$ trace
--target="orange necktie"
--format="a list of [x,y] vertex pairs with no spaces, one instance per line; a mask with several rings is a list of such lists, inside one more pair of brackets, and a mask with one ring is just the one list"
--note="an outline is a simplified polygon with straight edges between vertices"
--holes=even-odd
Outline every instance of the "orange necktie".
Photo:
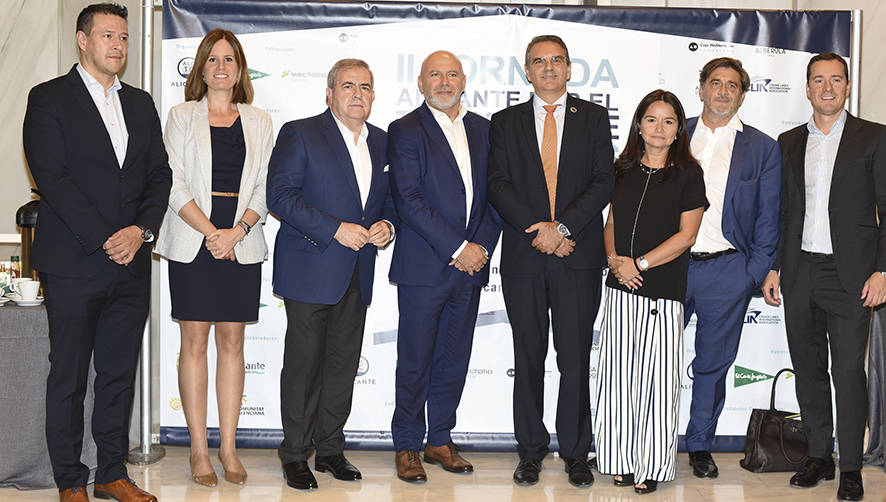
[[541,147],[541,159],[545,176],[550,206],[551,220],[555,220],[555,206],[558,168],[557,163],[557,130],[554,112],[558,105],[543,105],[546,112],[543,130],[543,135]]

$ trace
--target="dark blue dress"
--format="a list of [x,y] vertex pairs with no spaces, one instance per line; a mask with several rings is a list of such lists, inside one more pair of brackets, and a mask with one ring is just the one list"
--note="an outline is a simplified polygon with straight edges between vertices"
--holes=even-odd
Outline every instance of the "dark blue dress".
[[[244,265],[234,261],[215,259],[202,244],[199,251],[192,263],[169,262],[169,278],[173,319],[197,321],[245,322],[257,322],[261,281],[261,263]],[[240,117],[229,127],[211,127],[212,167],[212,192],[238,192],[246,153],[246,149]],[[213,196],[210,220],[217,229],[233,228],[238,197]]]

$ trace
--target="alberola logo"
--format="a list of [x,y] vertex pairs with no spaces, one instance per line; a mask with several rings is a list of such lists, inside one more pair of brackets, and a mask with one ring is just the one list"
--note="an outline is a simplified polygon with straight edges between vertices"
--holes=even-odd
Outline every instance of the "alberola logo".
[[734,368],[734,388],[772,379],[775,376],[752,369],[743,367],[736,365]]
[[261,71],[250,68],[248,69],[249,79],[251,80],[255,80],[266,77],[270,76],[270,74],[262,72]]

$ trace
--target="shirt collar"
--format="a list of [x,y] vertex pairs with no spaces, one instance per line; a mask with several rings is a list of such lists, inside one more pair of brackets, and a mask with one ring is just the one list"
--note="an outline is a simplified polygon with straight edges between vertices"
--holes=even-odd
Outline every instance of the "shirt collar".
[[122,88],[122,86],[117,75],[114,76],[114,81],[112,85],[106,93],[103,85],[83,68],[81,64],[77,62],[76,68],[87,88],[97,89],[101,91],[101,93],[105,95],[109,94],[113,91],[117,91]]
[[[342,135],[346,140],[346,142],[351,142],[348,144],[353,144],[353,133],[343,122],[338,119],[334,113],[331,113]],[[358,141],[358,143],[366,140],[368,136],[368,128],[365,122],[362,125]]]
[[[542,112],[546,113],[544,106],[548,104],[536,95],[534,93],[533,98],[533,107],[535,112],[538,113]],[[555,112],[555,113],[561,111],[565,108],[565,104],[568,93],[564,92],[553,104],[559,105]]]
[[847,114],[845,108],[831,128],[828,134],[825,134],[819,130],[814,121],[814,114],[807,123],[807,128],[810,134],[815,134],[829,137],[842,131],[845,125]]
[[[743,124],[736,113],[732,116],[727,124],[723,128],[731,129],[737,132],[743,132]],[[715,132],[705,124],[703,119],[699,116],[697,127],[701,129],[710,133]]]
[[463,119],[467,112],[467,107],[460,101],[458,114],[455,120],[451,120],[448,115],[444,112],[437,109],[433,107],[428,104],[427,105],[435,119],[439,122],[449,124],[453,124]]

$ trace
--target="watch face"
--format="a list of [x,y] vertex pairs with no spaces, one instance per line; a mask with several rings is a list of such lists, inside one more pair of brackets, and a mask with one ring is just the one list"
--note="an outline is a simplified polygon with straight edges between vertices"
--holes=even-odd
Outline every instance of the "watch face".
[[560,223],[557,228],[557,231],[562,234],[564,235],[568,233],[568,231],[565,225],[561,223]]

